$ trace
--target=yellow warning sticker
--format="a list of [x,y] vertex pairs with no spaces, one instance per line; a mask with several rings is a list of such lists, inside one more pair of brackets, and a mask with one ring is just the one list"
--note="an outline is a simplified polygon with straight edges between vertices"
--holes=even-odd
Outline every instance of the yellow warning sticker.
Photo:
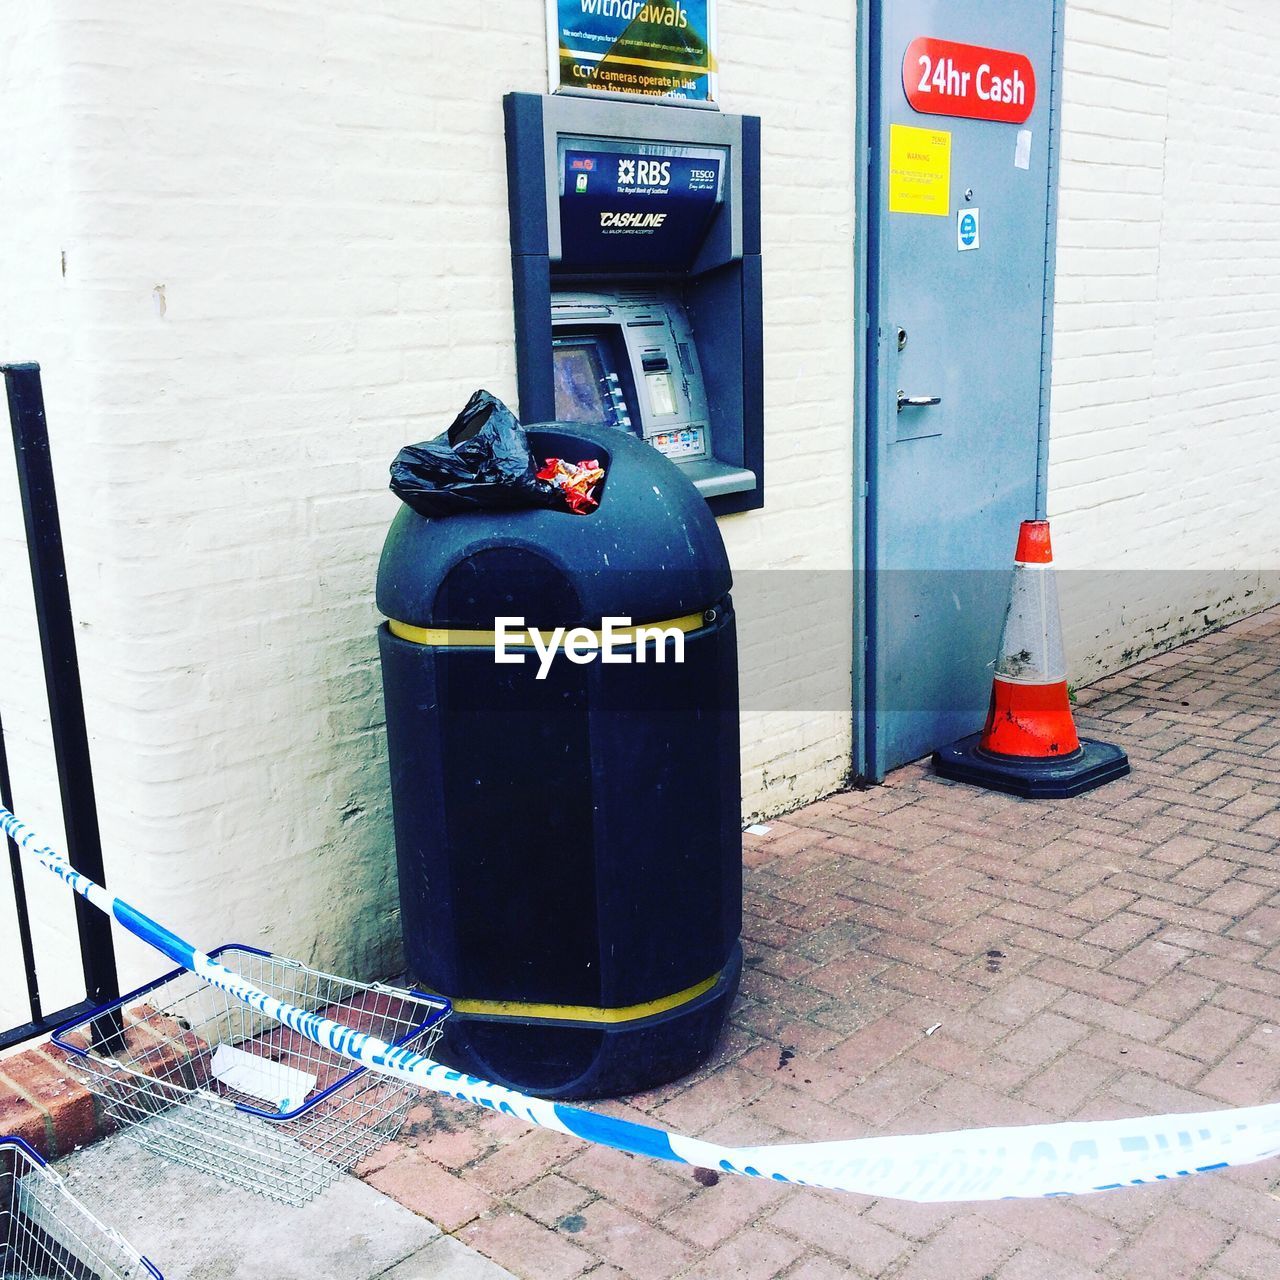
[[889,212],[927,215],[948,216],[950,212],[950,177],[951,133],[947,131],[912,127],[894,124],[890,128],[889,183]]

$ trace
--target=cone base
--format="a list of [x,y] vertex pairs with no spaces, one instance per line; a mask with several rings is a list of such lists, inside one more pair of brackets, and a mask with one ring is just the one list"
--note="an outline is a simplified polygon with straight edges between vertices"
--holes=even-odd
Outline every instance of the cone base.
[[1028,798],[1067,798],[1078,795],[1130,773],[1130,765],[1126,754],[1119,746],[1082,738],[1079,751],[1066,757],[1036,758],[998,755],[982,750],[979,744],[982,734],[972,734],[936,751],[932,758],[935,772],[942,777]]

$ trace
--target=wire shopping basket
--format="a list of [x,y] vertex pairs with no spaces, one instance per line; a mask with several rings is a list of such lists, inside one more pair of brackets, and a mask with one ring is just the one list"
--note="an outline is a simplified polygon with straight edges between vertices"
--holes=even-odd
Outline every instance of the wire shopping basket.
[[[289,1204],[303,1205],[361,1159],[397,1135],[417,1091],[410,1085],[372,1072],[286,1028],[187,971],[178,970],[60,1029],[53,1038],[114,1121],[147,1150]],[[210,954],[272,997],[429,1056],[450,1008],[445,999],[383,985],[358,983],[309,968],[299,962],[246,946],[226,945]]]
[[21,1138],[0,1136],[0,1276],[5,1280],[141,1280],[145,1277],[164,1280],[159,1270],[111,1229],[103,1225],[70,1193],[61,1177]]

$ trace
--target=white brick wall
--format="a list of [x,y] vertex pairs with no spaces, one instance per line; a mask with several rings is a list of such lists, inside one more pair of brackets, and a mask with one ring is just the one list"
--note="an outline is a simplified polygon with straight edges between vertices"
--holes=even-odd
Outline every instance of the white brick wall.
[[[22,144],[25,169],[5,175],[0,225],[19,214],[23,236],[4,246],[10,282],[0,345],[44,362],[110,878],[180,931],[206,944],[239,937],[365,975],[395,969],[399,937],[373,598],[378,550],[397,503],[386,489],[386,467],[400,444],[437,434],[477,385],[516,403],[501,95],[508,90],[546,91],[544,8],[538,0],[207,3],[142,0],[104,8],[90,0],[0,0],[3,29],[22,29],[25,76],[4,89],[29,118],[57,124],[60,136]],[[768,511],[725,521],[735,568],[848,569],[851,541],[852,190],[820,184],[815,156],[852,152],[853,26],[843,0],[809,5],[804,65],[793,58],[794,18],[764,1],[721,4],[722,104],[765,116]],[[752,713],[743,728],[748,810],[775,809],[830,790],[848,768],[848,607],[837,597],[808,612],[816,637],[809,670],[793,664],[792,621],[743,612],[744,687],[759,671],[802,688],[794,712]],[[56,836],[54,796],[24,790],[22,810]],[[155,972],[155,959],[124,940],[125,980]],[[56,166],[59,198],[30,201],[31,183]],[[5,580],[25,581],[5,535]],[[816,95],[829,105],[819,121],[807,107]],[[812,302],[822,319],[795,319]]]
[[1280,569],[1280,434],[1276,430],[1280,364],[1280,178],[1267,158],[1273,108],[1280,95],[1280,10],[1267,0],[1206,3],[1187,0],[1070,0],[1068,11],[1049,501],[1059,565],[1065,566],[1063,604],[1074,677],[1083,680],[1275,600],[1280,581],[1257,571]]
[[[78,404],[79,316],[75,300],[61,286],[60,251],[71,243],[74,218],[69,172],[59,27],[40,0],[5,0],[0,10],[0,115],[4,135],[0,145],[0,363],[44,357],[59,367],[60,374],[47,389],[51,414]],[[0,602],[0,713],[3,717],[15,802],[40,815],[51,838],[63,838],[27,557],[6,409],[0,401]],[[67,894],[45,876],[30,876],[27,889],[44,1008],[54,1010],[84,998],[77,965],[63,963],[64,956],[76,956],[73,912]],[[29,1010],[6,857],[1,857],[0,882],[0,1028],[27,1021]],[[55,460],[69,492],[87,481],[88,471],[65,436],[54,442]],[[69,519],[70,536],[83,547],[103,528],[91,509]],[[92,589],[94,567],[73,556],[71,578]]]
[[[721,102],[726,110],[762,116],[765,373],[766,509],[720,521],[738,582],[743,718],[743,789],[748,814],[772,813],[833,790],[849,771],[852,729],[850,708],[853,432],[853,187],[830,183],[822,158],[853,153],[855,29],[853,6],[840,0],[807,0],[801,11],[764,2],[725,0],[719,5]],[[795,710],[760,710],[778,707],[791,697]],[[804,59],[794,56],[798,41],[807,50]],[[795,575],[790,586],[780,571]]]

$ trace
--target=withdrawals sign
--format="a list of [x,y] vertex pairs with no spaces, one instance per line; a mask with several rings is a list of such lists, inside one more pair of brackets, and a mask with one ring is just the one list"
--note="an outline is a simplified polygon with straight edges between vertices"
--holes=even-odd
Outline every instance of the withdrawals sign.
[[891,213],[948,216],[950,212],[950,175],[951,133],[943,130],[924,129],[894,124],[890,128],[890,146],[888,184],[888,208]]
[[548,45],[551,90],[578,89],[702,101],[715,98],[715,0],[548,0]]

